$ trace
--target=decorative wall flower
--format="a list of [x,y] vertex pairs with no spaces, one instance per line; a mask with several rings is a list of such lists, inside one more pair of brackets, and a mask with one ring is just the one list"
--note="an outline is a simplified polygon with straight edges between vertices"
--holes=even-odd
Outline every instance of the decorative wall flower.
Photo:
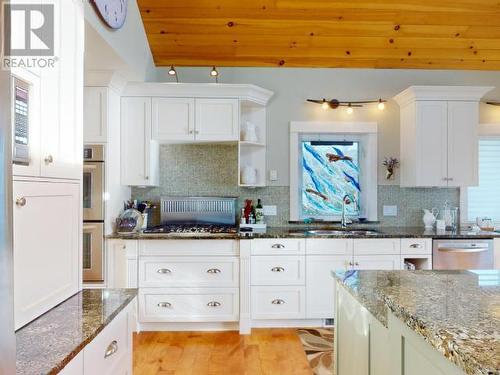
[[391,157],[387,158],[388,157],[384,158],[383,164],[386,168],[386,179],[389,180],[394,178],[394,175],[395,169],[399,167],[399,160],[396,158]]

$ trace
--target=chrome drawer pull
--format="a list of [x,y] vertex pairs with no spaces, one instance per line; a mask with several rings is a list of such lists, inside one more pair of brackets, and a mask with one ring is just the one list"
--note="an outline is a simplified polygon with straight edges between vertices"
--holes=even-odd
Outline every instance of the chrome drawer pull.
[[411,243],[410,248],[420,248],[418,249],[422,248],[422,245],[420,244],[412,244]]
[[286,247],[282,244],[274,244],[270,247],[277,249],[281,249]]
[[161,302],[157,304],[158,307],[165,308],[171,308],[172,306],[172,304],[168,302]]
[[282,267],[274,267],[270,270],[273,272],[283,272],[286,270]]
[[158,268],[157,273],[162,274],[167,274],[171,273],[171,270],[164,268],[160,269],[159,270]]
[[285,304],[285,301],[281,299],[276,299],[272,301],[272,304],[276,305],[280,305]]
[[212,269],[208,269],[206,272],[210,274],[217,274],[221,273],[221,270],[219,269],[214,268]]
[[21,197],[16,199],[15,203],[17,206],[22,207],[26,205],[26,199],[25,197]]
[[221,305],[221,303],[216,301],[214,301],[207,303],[207,306],[210,307],[220,307]]
[[105,352],[104,358],[106,359],[107,358],[114,354],[118,351],[118,344],[116,340],[115,340],[110,343]]

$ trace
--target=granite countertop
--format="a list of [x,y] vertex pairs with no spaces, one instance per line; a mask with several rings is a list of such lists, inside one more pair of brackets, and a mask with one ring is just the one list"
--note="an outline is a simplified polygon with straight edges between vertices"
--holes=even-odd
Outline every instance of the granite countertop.
[[115,316],[131,302],[137,294],[137,289],[86,289],[71,297],[16,332],[17,352],[16,374],[22,375],[45,374],[56,374],[68,363],[91,341],[113,320]]
[[121,234],[113,234],[105,237],[109,239],[146,239],[150,240],[161,239],[231,239],[235,240],[240,239],[267,238],[433,238],[437,239],[442,238],[453,238],[457,239],[464,238],[489,238],[500,237],[500,233],[494,232],[471,232],[467,231],[449,232],[438,232],[434,230],[428,231],[421,227],[385,227],[365,226],[357,225],[349,226],[347,230],[350,231],[373,229],[376,233],[365,235],[357,233],[350,233],[330,235],[314,235],[307,233],[308,230],[327,229],[342,230],[342,228],[330,226],[329,227],[319,226],[296,226],[279,227],[268,227],[265,233],[257,233],[211,234],[192,234],[186,233],[180,234],[176,233],[168,234],[145,234],[141,233]]
[[388,314],[389,310],[411,329],[421,336],[448,359],[459,367],[467,374],[500,374],[500,270],[484,271],[340,271],[332,272],[334,277],[364,306],[383,324],[387,327]]

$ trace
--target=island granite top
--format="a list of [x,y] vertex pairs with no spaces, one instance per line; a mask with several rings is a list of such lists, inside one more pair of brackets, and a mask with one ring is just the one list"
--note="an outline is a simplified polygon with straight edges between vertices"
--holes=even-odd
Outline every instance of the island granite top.
[[16,332],[17,349],[16,374],[55,374],[59,372],[123,310],[134,298],[137,294],[137,289],[86,289],[74,295]]
[[[176,233],[168,234],[144,234],[139,232],[127,234],[112,234],[105,237],[109,239],[145,239],[149,240],[162,239],[186,239],[190,240],[197,239],[201,240],[206,239],[231,239],[235,240],[242,239],[277,238],[433,238],[437,239],[444,238],[452,238],[456,239],[465,238],[472,238],[476,239],[500,237],[500,233],[494,232],[472,232],[464,230],[456,232],[427,230],[421,227],[382,227],[354,225],[348,227],[346,232],[333,235],[313,235],[308,233],[307,230],[322,229],[343,230],[342,228],[331,226],[304,226],[293,225],[284,227],[268,227],[265,232],[224,234],[192,234],[186,233],[180,234]],[[348,231],[364,230],[363,229],[375,230],[376,233],[366,235],[358,233],[349,233]]]
[[333,275],[347,290],[355,298],[383,324],[387,327],[388,315],[389,310],[398,318],[467,374],[500,374],[500,270],[468,271],[370,271],[333,271]]

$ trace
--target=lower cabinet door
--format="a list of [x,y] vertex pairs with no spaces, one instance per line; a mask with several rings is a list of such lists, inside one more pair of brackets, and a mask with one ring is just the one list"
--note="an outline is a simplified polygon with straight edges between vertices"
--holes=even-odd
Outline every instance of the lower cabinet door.
[[79,290],[80,268],[80,257],[81,215],[80,187],[78,183],[61,183],[14,181],[13,186],[14,199],[13,216],[14,238],[14,281],[15,323],[16,329],[29,322],[72,295]]
[[222,322],[237,321],[239,318],[239,288],[201,288],[195,289],[189,288],[141,288],[139,294],[139,322]]
[[258,287],[254,286],[251,291],[252,313],[252,319],[305,319],[305,287],[301,286],[264,286]]
[[129,358],[131,354],[131,337],[128,324],[128,311],[122,311],[107,327],[84,348],[84,375],[124,375],[128,373],[128,366],[130,362]]
[[321,319],[334,318],[335,314],[335,281],[330,273],[335,270],[343,270],[349,267],[349,263],[352,262],[352,257],[340,256],[311,256],[306,257],[306,318],[311,319]]
[[358,256],[354,256],[354,269],[361,270],[396,270],[400,269],[401,265],[401,257],[398,253],[397,255],[380,255]]

